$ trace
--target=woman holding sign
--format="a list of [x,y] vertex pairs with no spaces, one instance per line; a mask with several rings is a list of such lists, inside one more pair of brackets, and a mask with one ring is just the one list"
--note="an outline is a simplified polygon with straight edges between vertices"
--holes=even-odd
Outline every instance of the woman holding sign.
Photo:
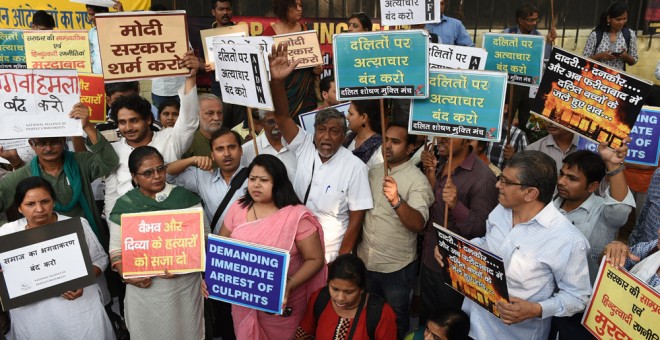
[[[11,322],[10,331],[7,335],[7,339],[114,339],[113,330],[100,298],[98,285],[95,284],[72,291],[67,291],[60,296],[47,299],[25,306],[16,308],[9,311]],[[49,224],[69,219],[70,218],[54,212],[56,197],[55,191],[49,182],[40,177],[28,177],[18,183],[14,197],[14,203],[24,218],[6,224],[0,227],[0,236],[38,227],[48,227]],[[94,272],[97,276],[101,274],[108,264],[108,258],[85,218],[80,218]]]
[[237,339],[291,339],[303,315],[307,301],[313,292],[324,285],[326,274],[324,259],[323,230],[315,216],[300,202],[287,175],[286,167],[279,159],[271,155],[263,154],[256,157],[249,167],[249,172],[247,193],[229,208],[219,235],[266,246],[289,250],[290,259],[284,298],[285,315],[270,315],[260,311],[236,305],[232,305],[232,313]]
[[[126,278],[125,313],[126,324],[132,339],[204,339],[203,297],[201,292],[202,276],[198,273],[176,275],[168,273],[165,267],[163,275],[154,277]],[[151,146],[140,146],[132,151],[128,160],[128,165],[135,187],[118,199],[110,215],[110,259],[113,267],[123,277],[121,229],[130,226],[121,226],[121,214],[201,207],[200,198],[186,189],[166,183],[166,165],[160,152]],[[205,235],[211,231],[205,225]]]

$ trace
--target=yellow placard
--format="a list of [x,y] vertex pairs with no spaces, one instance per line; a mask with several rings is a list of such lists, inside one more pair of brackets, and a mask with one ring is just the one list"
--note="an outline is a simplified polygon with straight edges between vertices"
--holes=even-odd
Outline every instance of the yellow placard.
[[285,34],[274,36],[274,46],[278,45],[282,42],[287,43],[289,59],[292,63],[295,60],[302,60],[297,66],[297,69],[313,67],[323,64],[322,56],[316,31],[311,30],[298,33]]
[[91,72],[91,64],[89,39],[87,31],[48,31],[41,30],[37,31],[24,31],[24,39],[27,67],[35,69],[75,69],[81,72]]

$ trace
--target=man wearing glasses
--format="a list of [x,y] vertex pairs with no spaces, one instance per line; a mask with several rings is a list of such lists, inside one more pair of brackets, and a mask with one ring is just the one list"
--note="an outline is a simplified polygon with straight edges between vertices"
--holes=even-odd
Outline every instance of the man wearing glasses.
[[[557,174],[554,162],[549,156],[537,151],[524,151],[513,156],[504,169],[496,185],[499,192],[499,205],[488,215],[486,236],[470,240],[475,244],[501,257],[505,265],[509,302],[496,302],[499,318],[471,300],[465,299],[463,309],[470,317],[470,336],[475,339],[547,339],[552,316],[571,316],[584,310],[591,293],[587,260],[589,245],[587,240],[555,206],[551,201],[557,181]],[[442,266],[442,258],[436,247],[435,256]]]

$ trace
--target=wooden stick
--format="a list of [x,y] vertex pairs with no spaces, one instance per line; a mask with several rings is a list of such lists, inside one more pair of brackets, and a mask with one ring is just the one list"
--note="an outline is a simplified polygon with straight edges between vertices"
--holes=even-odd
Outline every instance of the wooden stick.
[[[452,163],[453,157],[453,140],[452,138],[448,138],[449,144],[449,154],[447,163],[446,168],[447,166],[447,179],[445,183],[445,186],[451,182]],[[445,201],[444,221],[444,225],[442,226],[448,229],[448,220],[449,208],[447,203]]]
[[247,107],[248,122],[250,134],[251,134],[254,148],[255,152],[255,156],[259,155],[254,127],[254,124],[252,114],[252,109],[249,107]]
[[506,146],[509,143],[511,136],[512,125],[514,113],[513,112],[513,103],[514,89],[514,85],[509,84],[509,101],[507,113],[507,131],[505,143],[502,145]]
[[555,20],[554,11],[554,0],[550,0],[551,18],[551,26],[550,28],[554,27]]
[[388,163],[387,159],[385,155],[385,150],[384,146],[385,138],[386,126],[387,126],[385,117],[384,108],[384,100],[382,97],[380,100],[380,108],[381,128],[382,138],[381,151],[383,155],[383,160],[384,160],[383,164],[384,168],[384,177],[388,176]]

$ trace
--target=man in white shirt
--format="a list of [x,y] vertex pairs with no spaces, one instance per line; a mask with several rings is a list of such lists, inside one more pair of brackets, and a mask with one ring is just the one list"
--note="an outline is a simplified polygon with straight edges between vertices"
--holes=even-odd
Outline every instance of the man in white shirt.
[[122,136],[118,141],[112,144],[120,160],[118,168],[106,177],[105,207],[104,212],[108,217],[118,198],[133,188],[130,172],[128,168],[128,157],[134,148],[144,145],[154,146],[163,155],[165,163],[178,160],[191,144],[193,135],[199,124],[197,91],[196,84],[196,74],[200,63],[191,51],[187,51],[181,63],[191,70],[191,74],[186,80],[185,85],[178,91],[181,99],[181,108],[179,117],[174,127],[155,132],[150,130],[150,126],[153,119],[151,112],[151,104],[145,99],[137,95],[120,98],[114,102],[111,111],[112,119],[117,123]]
[[294,69],[297,62],[288,63],[286,44],[282,44],[273,50],[273,57],[271,61],[271,88],[275,109],[275,119],[289,150],[295,154],[298,161],[295,179],[293,183],[296,192],[303,203],[314,212],[323,228],[324,234],[326,261],[331,262],[340,254],[348,253],[352,251],[360,234],[366,211],[374,206],[369,185],[367,167],[362,161],[342,146],[347,130],[345,116],[335,109],[326,109],[319,112],[316,116],[314,135],[309,134],[295,124],[289,115],[287,98],[284,80]]

